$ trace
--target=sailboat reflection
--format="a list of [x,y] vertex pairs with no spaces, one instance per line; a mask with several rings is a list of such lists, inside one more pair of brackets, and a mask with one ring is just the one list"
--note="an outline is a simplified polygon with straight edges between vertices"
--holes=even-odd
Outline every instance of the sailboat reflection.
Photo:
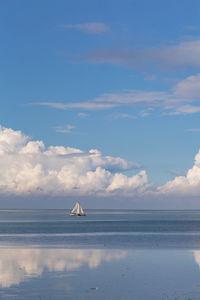
[[106,250],[88,249],[90,250],[82,249],[14,249],[0,249],[0,287],[9,287],[13,285],[18,285],[29,278],[37,277],[41,276],[45,269],[51,272],[68,271],[75,270],[80,268],[85,265],[92,269],[92,268],[96,268],[104,261],[108,262],[112,260],[119,260],[127,256],[127,251],[123,250]]
[[200,250],[194,250],[193,252],[192,250],[194,257],[196,263],[199,267],[200,269]]

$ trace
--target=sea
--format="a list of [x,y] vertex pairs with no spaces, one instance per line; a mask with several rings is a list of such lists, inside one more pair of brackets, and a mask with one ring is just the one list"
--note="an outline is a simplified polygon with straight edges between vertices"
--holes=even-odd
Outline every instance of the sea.
[[84,300],[88,299],[97,300],[200,300],[200,211],[118,210],[86,210],[86,217],[71,217],[68,210],[0,210],[0,299],[26,299],[55,300],[63,299]]

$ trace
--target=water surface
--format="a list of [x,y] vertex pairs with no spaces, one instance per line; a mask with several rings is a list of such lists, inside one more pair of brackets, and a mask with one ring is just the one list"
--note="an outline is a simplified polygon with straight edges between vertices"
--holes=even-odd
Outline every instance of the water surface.
[[137,211],[91,212],[82,218],[71,217],[63,211],[47,212],[27,211],[0,211],[0,299],[107,299],[114,299],[118,300],[131,299],[139,300],[176,299],[184,300],[195,299],[200,299],[200,212],[179,212]]

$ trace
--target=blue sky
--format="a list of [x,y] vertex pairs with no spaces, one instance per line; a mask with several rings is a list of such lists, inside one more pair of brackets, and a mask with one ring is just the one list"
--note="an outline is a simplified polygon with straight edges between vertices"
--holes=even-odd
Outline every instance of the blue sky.
[[[143,169],[148,176],[148,183],[154,190],[158,187],[164,187],[171,180],[172,189],[161,188],[169,208],[171,199],[181,198],[180,186],[174,190],[176,180],[188,181],[187,195],[197,197],[200,191],[200,175],[192,173],[195,178],[199,178],[194,184],[187,176],[188,170],[199,165],[193,161],[199,150],[200,123],[199,125],[200,102],[200,19],[199,15],[200,7],[199,1],[192,0],[168,1],[145,0],[105,1],[80,1],[27,1],[23,0],[15,1],[8,0],[0,2],[0,31],[1,47],[0,51],[1,71],[0,82],[1,110],[1,124],[4,128],[12,128],[13,132],[21,131],[22,135],[27,136],[34,141],[42,141],[48,149],[50,145],[69,147],[88,153],[91,149],[98,149],[103,157],[117,157],[139,165],[139,167],[129,167],[116,170],[128,178],[135,176]],[[131,204],[130,195],[121,195],[130,206],[140,207],[140,204]],[[152,195],[136,194],[132,188],[133,196],[152,199]],[[101,207],[101,196],[105,199],[111,196],[100,194],[95,205]],[[7,189],[3,194],[11,198],[15,196],[15,192],[10,193]],[[93,197],[90,191],[80,195]],[[115,206],[113,198],[107,206]],[[159,208],[159,200],[151,205]],[[5,186],[5,182],[0,180],[0,185]],[[114,171],[104,166],[106,170]],[[95,195],[100,192],[97,188]],[[4,130],[4,137],[8,133]],[[10,184],[14,180],[10,177]],[[175,179],[180,176],[185,178]],[[199,206],[197,202],[193,206]]]

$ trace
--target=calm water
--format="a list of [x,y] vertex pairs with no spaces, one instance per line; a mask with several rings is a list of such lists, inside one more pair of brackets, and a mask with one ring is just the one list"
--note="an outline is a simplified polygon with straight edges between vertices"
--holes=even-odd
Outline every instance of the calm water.
[[89,212],[86,217],[77,218],[70,216],[63,211],[51,212],[11,212],[0,211],[0,299],[95,299],[111,299],[122,300],[126,299],[145,300],[169,299],[178,300],[200,299],[200,212],[136,212],[132,211],[112,212]]

